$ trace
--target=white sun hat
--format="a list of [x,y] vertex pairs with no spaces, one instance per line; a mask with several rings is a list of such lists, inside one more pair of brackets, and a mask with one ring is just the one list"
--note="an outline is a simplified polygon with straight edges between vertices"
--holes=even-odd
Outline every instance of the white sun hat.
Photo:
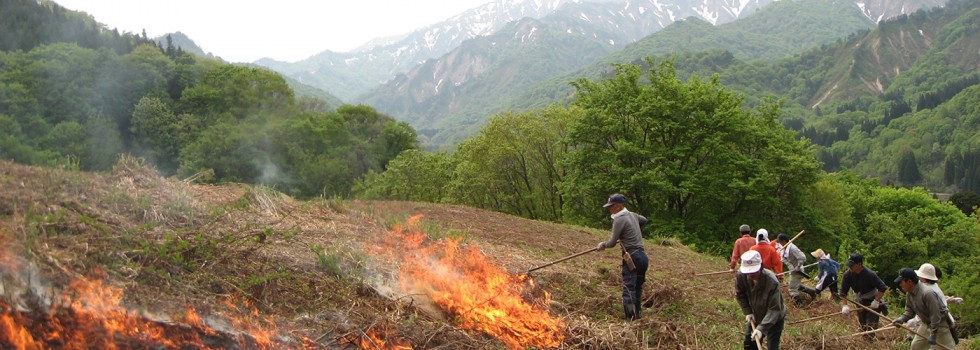
[[936,276],[935,267],[931,264],[925,263],[920,266],[920,268],[915,271],[917,276],[920,278],[924,278],[928,280],[935,281],[940,280]]

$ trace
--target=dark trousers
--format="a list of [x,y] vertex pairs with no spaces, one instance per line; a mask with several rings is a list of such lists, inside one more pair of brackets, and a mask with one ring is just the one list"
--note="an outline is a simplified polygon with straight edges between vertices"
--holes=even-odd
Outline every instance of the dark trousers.
[[645,277],[649,263],[648,257],[643,250],[636,250],[630,254],[636,269],[631,271],[624,258],[622,267],[623,289],[622,293],[624,309],[626,320],[630,321],[639,318],[641,309],[643,285],[645,282]]
[[816,293],[820,293],[823,290],[829,290],[832,295],[838,295],[838,284],[836,276],[826,276],[820,289],[816,289]]
[[[861,329],[863,331],[871,330],[879,328],[879,315],[861,308],[857,313],[858,318]],[[858,301],[863,305],[869,307],[874,299],[863,299]],[[887,313],[885,305],[881,305],[876,311],[883,314]],[[869,334],[864,337],[870,339],[875,339],[875,334]]]
[[[781,319],[771,327],[768,330],[764,335],[763,341],[767,346],[767,350],[778,350],[782,333],[784,326],[784,319]],[[755,341],[751,339],[752,327],[750,323],[746,323],[746,330],[743,342],[743,349],[759,350]]]

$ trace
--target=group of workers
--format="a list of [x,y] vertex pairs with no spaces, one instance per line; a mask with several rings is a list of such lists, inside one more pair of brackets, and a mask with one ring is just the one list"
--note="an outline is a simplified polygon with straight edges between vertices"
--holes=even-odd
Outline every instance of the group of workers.
[[[789,276],[789,295],[798,306],[807,302],[801,293],[807,294],[814,299],[824,290],[831,290],[833,300],[843,302],[841,313],[846,315],[855,312],[862,331],[867,339],[874,340],[880,317],[889,313],[883,297],[888,288],[874,270],[864,266],[864,256],[858,253],[851,253],[845,263],[847,268],[840,279],[840,291],[837,290],[839,264],[820,248],[810,253],[819,260],[814,289],[801,284],[802,277],[809,277],[803,270],[806,256],[781,233],[773,244],[768,241],[768,230],[759,229],[753,239],[749,225],[742,225],[739,230],[742,235],[734,244],[730,266],[731,271],[738,265],[736,280],[736,298],[745,316],[747,325],[743,342],[743,349],[757,349],[764,338],[769,350],[778,349],[787,311],[780,290],[780,277],[784,275],[782,264],[786,265]],[[902,268],[894,282],[906,295],[904,313],[886,327],[902,327],[913,331],[911,349],[916,350],[938,346],[951,349],[955,346],[955,323],[947,308],[948,302],[959,302],[961,298],[947,299],[937,284],[939,277],[938,269],[926,262],[917,270]],[[853,300],[847,297],[852,290],[855,296]]]
[[[888,288],[875,272],[864,265],[864,257],[858,253],[850,254],[838,288],[839,263],[820,248],[810,253],[817,261],[817,274],[814,278],[815,287],[811,288],[802,284],[802,279],[811,277],[804,272],[806,256],[785,233],[778,234],[775,242],[771,242],[767,229],[758,229],[753,236],[750,225],[741,225],[739,229],[741,236],[734,244],[729,268],[731,272],[736,272],[735,295],[747,322],[743,342],[744,349],[758,349],[764,338],[769,350],[778,350],[787,311],[782,296],[779,281],[788,273],[789,294],[794,303],[801,307],[807,302],[805,294],[814,301],[823,290],[829,290],[834,300],[843,303],[840,314],[855,312],[862,331],[868,339],[875,340],[875,331],[879,330],[879,316],[887,314],[887,306],[882,298]],[[906,294],[905,311],[887,327],[903,327],[913,331],[914,336],[910,346],[912,350],[927,349],[934,344],[951,350],[956,344],[955,323],[947,308],[948,302],[960,302],[963,298],[946,298],[937,283],[942,273],[928,262],[916,270],[902,268],[894,282]],[[607,209],[613,222],[610,239],[598,243],[596,251],[614,247],[619,243],[622,251],[623,304],[626,320],[631,321],[640,318],[642,292],[649,261],[643,247],[641,228],[648,221],[644,216],[626,210],[626,197],[621,194],[612,194],[603,207]],[[850,291],[856,296],[853,300],[847,298]]]

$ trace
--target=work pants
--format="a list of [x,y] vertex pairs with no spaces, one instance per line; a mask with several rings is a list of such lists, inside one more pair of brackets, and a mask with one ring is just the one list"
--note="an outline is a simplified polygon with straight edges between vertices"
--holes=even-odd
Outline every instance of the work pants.
[[[944,345],[951,349],[955,348],[955,342],[947,324],[943,323],[936,332],[937,337],[936,340],[937,344]],[[927,339],[916,334],[911,343],[911,350],[926,350],[932,348],[932,345],[928,344]],[[931,334],[930,326],[924,322],[918,324],[917,333],[924,335],[927,337]],[[941,349],[938,345],[934,348]]]
[[816,292],[819,293],[823,290],[829,290],[833,296],[838,296],[838,288],[837,277],[833,275],[826,275],[819,282],[816,287]]
[[[784,319],[780,319],[771,327],[764,333],[764,337],[762,341],[766,345],[768,350],[778,350],[782,333],[784,326]],[[748,350],[760,350],[755,341],[751,339],[752,328],[751,324],[747,322],[745,335],[743,341],[743,349]]]
[[800,287],[802,279],[802,275],[797,273],[790,273],[789,282],[789,295],[794,298],[800,295],[799,287]]
[[635,270],[631,270],[624,259],[622,267],[623,289],[622,293],[624,310],[627,322],[640,318],[643,286],[649,263],[648,257],[643,250],[638,249],[629,254],[634,262]]
[[[858,319],[862,331],[873,330],[879,328],[879,317],[878,315],[863,308],[860,308],[857,312]],[[874,299],[865,299],[859,300],[861,304],[869,307]],[[886,314],[886,306],[882,304],[879,308],[875,310],[879,313]],[[864,337],[873,340],[876,338],[875,334],[868,334]]]

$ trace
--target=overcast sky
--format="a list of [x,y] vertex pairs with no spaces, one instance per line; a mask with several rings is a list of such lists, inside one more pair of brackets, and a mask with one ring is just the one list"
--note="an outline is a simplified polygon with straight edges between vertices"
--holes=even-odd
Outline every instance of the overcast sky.
[[494,0],[285,0],[265,1],[231,0],[53,0],[58,4],[69,9],[86,12],[110,28],[136,33],[145,29],[149,38],[181,30],[207,52],[217,55],[230,62],[252,62],[264,57],[291,62],[303,59],[328,49],[339,52],[349,51],[374,38],[402,34],[427,25],[432,24]]

